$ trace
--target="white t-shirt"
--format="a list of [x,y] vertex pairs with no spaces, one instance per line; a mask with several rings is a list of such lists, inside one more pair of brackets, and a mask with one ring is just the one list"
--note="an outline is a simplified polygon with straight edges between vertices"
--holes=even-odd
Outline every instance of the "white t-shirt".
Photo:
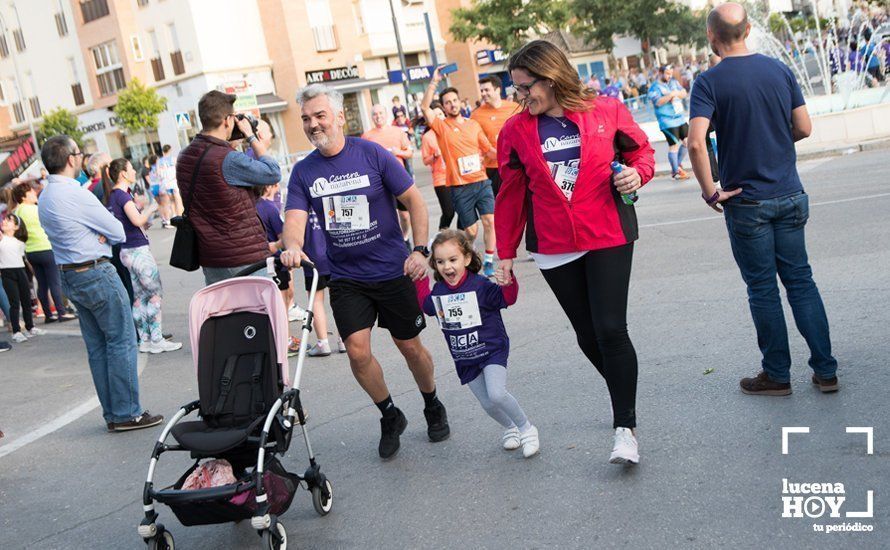
[[578,252],[555,254],[529,253],[541,270],[553,269],[570,263],[584,256],[588,251],[582,251]]
[[0,269],[24,268],[25,243],[15,238],[4,235],[0,237]]

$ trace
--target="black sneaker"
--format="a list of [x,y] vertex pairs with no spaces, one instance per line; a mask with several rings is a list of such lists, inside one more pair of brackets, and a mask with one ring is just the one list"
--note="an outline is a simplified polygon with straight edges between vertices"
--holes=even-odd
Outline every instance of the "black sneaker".
[[446,410],[443,404],[437,400],[435,404],[430,407],[424,409],[424,415],[427,421],[428,427],[428,436],[431,442],[439,442],[447,439],[450,435],[450,428],[448,423]]
[[829,393],[838,391],[839,385],[837,376],[830,378],[822,378],[815,374],[813,374],[812,379],[812,383],[818,386],[819,390],[823,393]]
[[758,375],[752,378],[743,378],[740,382],[741,391],[746,394],[753,395],[786,396],[790,395],[792,391],[790,383],[782,383],[774,381],[762,370]]
[[396,454],[400,447],[400,442],[399,437],[406,429],[408,422],[401,410],[396,409],[397,414],[389,417],[383,417],[380,419],[381,427],[381,437],[378,448],[379,456],[384,459],[390,458]]
[[1,340],[0,341],[0,353],[8,351],[12,349],[12,347],[7,341]]
[[153,415],[147,410],[140,415],[128,421],[113,424],[113,431],[118,432],[135,430],[147,428],[158,425],[164,421],[164,417],[161,415]]

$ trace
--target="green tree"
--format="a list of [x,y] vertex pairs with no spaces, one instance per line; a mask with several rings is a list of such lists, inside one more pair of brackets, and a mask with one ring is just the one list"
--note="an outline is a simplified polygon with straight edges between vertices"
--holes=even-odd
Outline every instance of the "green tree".
[[706,31],[706,15],[704,11],[694,12],[687,6],[667,0],[625,0],[619,3],[612,0],[571,0],[571,8],[575,18],[572,25],[572,30],[597,44],[604,49],[610,50],[614,47],[613,36],[629,36],[641,40],[645,52],[651,48],[670,44],[703,46],[707,44]]
[[449,30],[458,41],[483,40],[508,52],[516,50],[536,34],[542,34],[565,26],[571,17],[569,0],[477,0],[471,8],[459,8],[452,11],[453,23]]
[[133,78],[125,89],[118,94],[118,101],[114,109],[115,114],[120,120],[123,127],[131,134],[156,130],[158,126],[158,115],[166,110],[167,100],[158,94],[154,88],[144,85],[138,78]]
[[41,146],[48,138],[58,135],[68,135],[81,147],[83,134],[79,128],[79,121],[76,115],[65,109],[60,107],[50,111],[43,115],[42,121],[37,129],[37,141]]

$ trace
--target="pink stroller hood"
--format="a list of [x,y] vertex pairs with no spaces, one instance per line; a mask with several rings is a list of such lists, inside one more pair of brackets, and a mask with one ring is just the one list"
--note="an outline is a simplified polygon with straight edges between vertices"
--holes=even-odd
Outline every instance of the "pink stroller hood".
[[274,338],[277,358],[281,366],[281,375],[285,386],[289,386],[289,371],[287,358],[289,329],[286,307],[277,285],[271,279],[253,276],[228,279],[215,283],[197,292],[192,298],[189,309],[189,332],[195,370],[197,374],[200,329],[206,319],[238,312],[251,312],[269,315]]

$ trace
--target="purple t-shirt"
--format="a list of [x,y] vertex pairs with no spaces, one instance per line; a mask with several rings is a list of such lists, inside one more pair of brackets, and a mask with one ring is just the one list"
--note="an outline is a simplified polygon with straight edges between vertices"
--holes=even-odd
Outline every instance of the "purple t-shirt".
[[479,274],[468,272],[465,280],[453,290],[444,282],[437,282],[423,304],[423,313],[437,318],[454,361],[461,383],[466,384],[475,379],[485,366],[495,364],[506,366],[509,352],[509,339],[500,313],[507,305],[502,288]]
[[280,212],[273,201],[265,198],[260,198],[257,202],[257,209],[258,215],[266,232],[267,242],[277,242],[283,229],[283,222],[281,218]]
[[118,189],[113,189],[108,200],[107,209],[122,223],[126,238],[125,242],[121,243],[121,248],[133,248],[150,245],[142,229],[132,224],[124,210],[124,206],[129,202],[133,201],[132,195],[128,192]]
[[579,169],[580,159],[580,133],[577,125],[566,117],[552,117],[544,115],[538,117],[538,132],[543,155],[549,166],[554,180],[567,199],[571,199],[575,186]]
[[314,210],[309,210],[308,217],[304,238],[303,251],[315,265],[319,275],[331,275],[330,264],[327,258],[325,236],[324,231]]
[[407,255],[396,211],[395,197],[407,191],[414,184],[404,168],[394,156],[379,145],[359,138],[347,137],[344,149],[332,157],[325,157],[317,149],[295,166],[290,177],[286,209],[314,210],[323,229],[332,279],[342,278],[370,282],[391,280],[402,276]]

